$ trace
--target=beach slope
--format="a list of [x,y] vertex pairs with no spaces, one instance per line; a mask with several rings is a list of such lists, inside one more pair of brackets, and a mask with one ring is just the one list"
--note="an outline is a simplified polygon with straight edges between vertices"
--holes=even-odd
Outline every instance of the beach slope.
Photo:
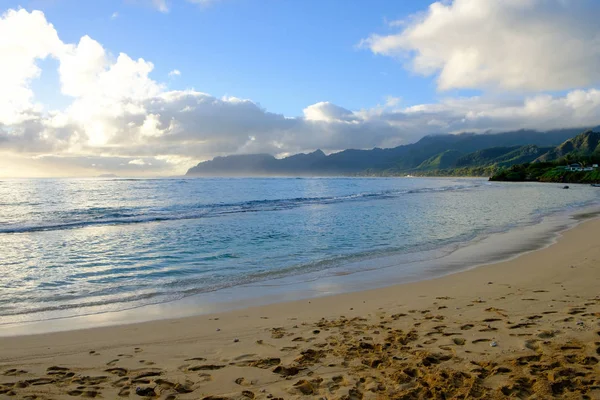
[[113,327],[29,336],[0,338],[0,398],[39,399],[108,398],[212,399],[323,398],[331,399],[508,398],[600,398],[600,247],[598,243],[600,219],[583,223],[561,235],[556,244],[506,262],[486,266],[432,280],[343,295],[271,305],[218,314]]

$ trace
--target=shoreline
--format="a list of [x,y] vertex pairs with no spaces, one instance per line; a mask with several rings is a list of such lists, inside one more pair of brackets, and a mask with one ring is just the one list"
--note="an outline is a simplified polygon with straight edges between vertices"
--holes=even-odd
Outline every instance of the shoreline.
[[150,390],[161,399],[190,399],[216,395],[231,399],[279,397],[300,398],[305,395],[338,396],[361,392],[364,398],[405,395],[415,399],[437,390],[483,398],[536,395],[540,398],[600,398],[600,295],[600,250],[595,239],[600,228],[600,218],[593,218],[561,233],[556,243],[508,261],[483,266],[439,278],[383,288],[249,308],[207,315],[83,330],[0,338],[0,393],[34,394],[47,398],[70,398],[77,393],[103,397],[136,396],[136,390]]
[[[480,268],[510,261],[530,253],[542,250],[556,243],[563,233],[572,229],[585,222],[599,217],[600,213],[598,206],[589,204],[572,211],[562,211],[542,216],[537,222],[488,233],[470,240],[423,252],[378,257],[352,262],[327,270],[275,278],[259,282],[229,287],[185,297],[181,299],[154,303],[113,311],[108,311],[63,317],[56,316],[45,319],[0,324],[0,338],[90,329],[205,316],[276,304],[315,299],[376,290],[434,280]],[[438,252],[439,256],[416,259],[407,263],[405,257]],[[398,273],[399,268],[403,269],[410,268],[414,271],[412,275],[406,272]],[[376,278],[367,276],[376,274]]]

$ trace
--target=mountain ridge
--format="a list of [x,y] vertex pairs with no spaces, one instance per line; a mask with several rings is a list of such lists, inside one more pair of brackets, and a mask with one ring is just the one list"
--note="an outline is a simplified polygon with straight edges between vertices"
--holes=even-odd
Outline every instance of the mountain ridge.
[[[530,162],[515,164],[507,168],[499,170],[491,176],[490,180],[497,181],[529,181],[575,183],[600,183],[600,171],[597,166],[600,162],[600,133],[592,130],[587,130],[580,134],[569,139]],[[571,168],[569,164],[576,164]]]
[[[463,157],[476,157],[471,154],[481,150],[496,148],[510,148],[515,151],[524,146],[536,146],[537,149],[558,146],[586,128],[570,128],[550,131],[522,130],[490,134],[476,134],[472,133],[433,135],[426,136],[414,143],[386,149],[374,148],[369,150],[349,149],[327,155],[320,150],[309,153],[301,153],[280,159],[268,154],[256,154],[221,156],[201,163],[189,169],[186,175],[191,176],[375,176],[391,176],[412,173],[431,173],[457,167],[456,163]],[[519,159],[516,153],[513,158],[517,162],[521,160],[534,161],[527,158]],[[492,165],[495,161],[490,157],[488,165]],[[505,160],[507,165],[511,162]]]

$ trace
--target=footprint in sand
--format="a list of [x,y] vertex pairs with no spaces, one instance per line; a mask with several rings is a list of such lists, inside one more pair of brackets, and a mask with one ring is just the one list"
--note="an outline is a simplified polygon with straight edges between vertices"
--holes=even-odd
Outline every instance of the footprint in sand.
[[299,368],[294,366],[287,367],[283,366],[277,366],[276,368],[271,371],[284,377],[288,377],[297,375],[302,369]]
[[189,381],[186,382],[186,384],[175,383],[164,379],[157,379],[154,381],[162,390],[173,390],[181,394],[190,393],[194,391],[192,387],[193,383]]
[[117,380],[112,383],[112,386],[119,388],[122,388],[129,384],[129,377],[123,377]]
[[514,364],[523,366],[534,362],[538,362],[542,359],[542,355],[532,355],[528,356],[523,356],[519,357],[513,361]]
[[281,327],[271,328],[271,337],[274,339],[280,339],[284,337],[286,333],[285,329]]
[[156,389],[157,388],[149,387],[137,387],[135,391],[136,394],[141,397],[155,397],[157,396]]
[[39,378],[35,379],[32,379],[25,382],[28,384],[34,386],[38,386],[52,384],[56,382],[56,380],[48,378]]
[[533,386],[535,381],[527,378],[519,378],[516,382],[510,385],[503,386],[500,390],[503,395],[508,396],[512,398],[526,398],[530,397],[530,393],[534,393]]
[[119,391],[118,396],[123,397],[129,397],[131,388],[129,386],[125,386],[127,387],[124,387]]
[[517,329],[528,328],[536,325],[535,323],[531,322],[525,322],[523,323],[519,323],[508,327],[508,329]]
[[100,392],[99,392],[95,390],[73,390],[66,393],[72,396],[79,396],[89,398],[94,398],[100,396]]
[[488,323],[500,321],[502,321],[502,319],[498,318],[486,318],[488,319],[484,319],[483,322]]
[[530,340],[526,340],[524,346],[529,349],[534,351],[538,351],[540,348],[539,343],[538,345],[538,340],[534,339],[528,339]]
[[212,375],[211,375],[207,373],[202,373],[198,375],[199,379],[198,382],[202,383],[203,382],[209,382],[213,380]]
[[217,370],[227,367],[224,365],[218,365],[210,364],[208,365],[200,365],[184,368],[188,371],[196,372],[197,371]]
[[232,365],[241,366],[254,367],[264,369],[268,369],[281,363],[281,358],[265,358],[267,359],[251,360],[243,361],[235,363]]
[[96,386],[106,382],[109,378],[105,376],[98,376],[94,377],[88,376],[81,376],[76,379],[72,379],[72,383],[80,385],[89,386]]
[[146,384],[150,383],[150,379],[147,378],[151,378],[159,376],[163,373],[159,371],[149,371],[147,372],[141,373],[132,379],[132,383],[139,383]]
[[537,337],[543,339],[547,339],[555,337],[559,332],[560,331],[543,331],[539,333],[538,333]]
[[234,358],[235,361],[242,360],[249,358],[256,357],[256,354],[245,354],[238,356]]
[[11,383],[6,383],[4,384],[0,384],[0,394],[5,394],[8,396],[12,396],[16,395],[12,389],[12,387],[15,385]]
[[3,373],[3,375],[8,376],[17,376],[22,374],[26,374],[28,372],[25,370],[13,369],[9,369]]
[[128,371],[127,369],[123,368],[115,367],[117,368],[113,368],[107,369],[104,371],[115,375],[116,375],[120,377],[127,375]]
[[69,368],[56,366],[52,366],[47,368],[47,374],[50,375],[55,374],[59,374],[64,373],[69,371]]
[[253,385],[253,382],[247,380],[243,377],[239,377],[241,378],[237,378],[234,382],[238,385],[243,386],[249,386]]
[[331,382],[327,382],[327,388],[329,392],[333,394],[339,390],[341,386],[347,386],[348,384],[342,375],[338,375],[331,378]]

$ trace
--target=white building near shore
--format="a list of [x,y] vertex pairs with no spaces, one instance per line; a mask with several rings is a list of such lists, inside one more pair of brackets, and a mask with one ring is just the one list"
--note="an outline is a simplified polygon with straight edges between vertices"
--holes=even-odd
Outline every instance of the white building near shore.
[[565,170],[573,172],[587,172],[592,171],[598,169],[598,164],[594,164],[590,167],[584,167],[579,163],[574,163],[564,167]]

